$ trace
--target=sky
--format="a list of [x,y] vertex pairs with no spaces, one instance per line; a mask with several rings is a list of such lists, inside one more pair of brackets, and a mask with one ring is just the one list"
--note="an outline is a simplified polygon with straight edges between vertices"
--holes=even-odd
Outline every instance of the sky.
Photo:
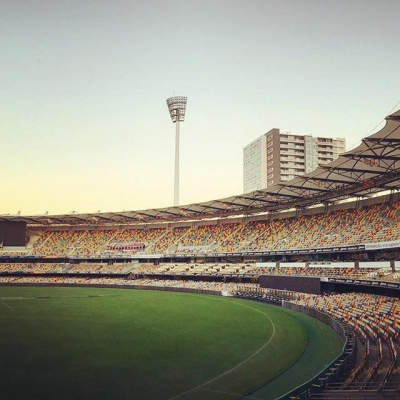
[[180,205],[233,196],[243,192],[243,147],[274,127],[286,132],[346,138],[347,149],[356,147],[362,139],[380,129],[386,116],[400,108],[400,26],[398,19],[400,4],[397,0],[157,0],[32,0],[26,1],[0,0],[0,214],[18,214],[23,215],[129,211],[173,206],[175,127],[170,118],[165,99],[174,96],[188,96],[186,118],[180,127]]

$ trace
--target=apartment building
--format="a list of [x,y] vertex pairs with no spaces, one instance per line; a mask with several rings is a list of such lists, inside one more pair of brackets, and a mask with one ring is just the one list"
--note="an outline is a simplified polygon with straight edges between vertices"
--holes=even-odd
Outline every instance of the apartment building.
[[265,188],[281,181],[287,181],[304,174],[311,172],[319,166],[330,162],[336,159],[341,153],[345,152],[345,138],[314,137],[310,135],[295,135],[291,133],[280,133],[279,129],[274,128],[243,148],[243,177],[244,193]]

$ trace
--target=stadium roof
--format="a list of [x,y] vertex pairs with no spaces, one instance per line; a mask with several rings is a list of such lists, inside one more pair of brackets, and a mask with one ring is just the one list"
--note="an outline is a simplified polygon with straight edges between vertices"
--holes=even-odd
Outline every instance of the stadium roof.
[[400,181],[400,109],[394,113],[386,117],[386,124],[381,130],[362,140],[361,145],[356,148],[341,155],[333,162],[319,167],[312,172],[285,182],[278,183],[265,189],[211,201],[180,206],[136,211],[80,214],[22,216],[18,215],[0,215],[0,221],[22,221],[32,226],[137,224],[184,221],[244,215],[249,215],[287,210],[294,208],[305,208],[320,204],[334,203],[351,198],[363,198],[388,190],[398,190]]

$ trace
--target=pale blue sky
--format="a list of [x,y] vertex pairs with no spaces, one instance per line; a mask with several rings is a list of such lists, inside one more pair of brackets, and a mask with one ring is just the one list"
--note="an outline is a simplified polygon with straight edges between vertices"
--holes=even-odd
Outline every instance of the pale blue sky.
[[174,94],[188,97],[186,121],[181,125],[181,204],[205,201],[242,193],[242,148],[273,127],[299,134],[346,137],[348,148],[356,145],[375,128],[400,101],[400,27],[398,20],[400,5],[399,1],[365,0],[213,0],[193,1],[75,0],[2,0],[0,4],[0,91],[2,102],[0,109],[0,160],[1,182],[0,212],[29,214],[134,210],[171,206],[173,201],[174,148],[175,128],[170,119],[165,100]]

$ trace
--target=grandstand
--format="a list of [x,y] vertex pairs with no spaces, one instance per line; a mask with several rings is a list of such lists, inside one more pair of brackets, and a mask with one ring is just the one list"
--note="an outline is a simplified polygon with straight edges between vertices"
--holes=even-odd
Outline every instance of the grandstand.
[[0,222],[26,224],[26,246],[2,245],[0,249],[0,284],[85,285],[102,286],[171,288],[211,293],[225,293],[254,300],[281,304],[285,302],[297,307],[325,313],[354,333],[354,348],[356,352],[353,365],[343,370],[332,367],[300,393],[296,393],[286,398],[319,399],[368,399],[372,398],[399,399],[400,373],[397,360],[400,344],[400,197],[398,190],[400,179],[400,110],[386,117],[386,127],[365,139],[359,147],[340,156],[337,160],[301,177],[255,192],[207,202],[169,208],[118,213],[79,214],[48,216],[0,216]]

